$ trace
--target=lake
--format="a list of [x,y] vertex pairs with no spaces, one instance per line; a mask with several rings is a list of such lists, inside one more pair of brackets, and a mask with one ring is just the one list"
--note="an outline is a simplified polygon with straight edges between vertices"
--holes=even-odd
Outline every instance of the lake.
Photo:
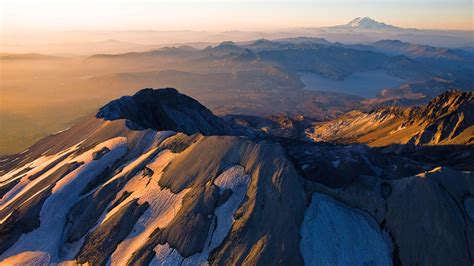
[[317,74],[303,72],[299,73],[301,81],[305,84],[304,89],[318,91],[323,91],[336,92],[359,96],[365,98],[374,98],[380,90],[390,87],[397,87],[406,81],[402,79],[389,75],[382,71],[376,71],[358,72],[354,73],[343,80],[333,80]]

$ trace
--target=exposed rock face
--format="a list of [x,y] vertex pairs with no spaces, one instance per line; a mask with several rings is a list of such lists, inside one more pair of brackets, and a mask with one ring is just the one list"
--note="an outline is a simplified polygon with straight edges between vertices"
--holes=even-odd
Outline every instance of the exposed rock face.
[[414,139],[415,143],[426,144],[436,144],[444,142],[454,144],[474,144],[474,92],[464,92],[453,91],[445,93],[430,101],[428,105],[417,113],[420,123],[424,124],[423,130]]
[[226,134],[231,135],[231,127],[212,114],[208,109],[195,100],[185,95],[180,94],[177,90],[170,88],[156,90],[152,89],[144,89],[131,96],[125,96],[109,103],[100,109],[96,116],[105,120],[110,120],[125,119],[128,127],[136,130],[151,129],[160,131],[165,130],[169,130],[181,132],[188,134],[201,133],[205,135],[222,135]]
[[366,143],[371,146],[386,146],[392,144],[413,144],[417,145],[434,144],[453,144],[470,145],[474,144],[474,92],[448,91],[429,102],[427,106],[414,108],[382,107],[368,113],[356,112],[349,113],[335,120],[318,124],[307,131],[308,137],[317,141],[321,140],[334,141],[345,143]]
[[[449,264],[458,265],[472,265],[473,245],[473,225],[462,205],[462,195],[474,193],[474,183],[472,174],[463,174],[445,169],[437,169],[428,173],[393,181],[391,195],[387,198],[386,227],[392,235],[399,250],[399,258],[403,265],[429,264],[445,265]],[[443,250],[442,254],[437,250]]]
[[[44,138],[24,153],[1,164],[0,190],[0,264],[35,264],[90,263],[97,265],[203,265],[297,265],[346,264],[407,265],[472,265],[474,256],[474,179],[470,171],[471,153],[463,149],[450,152],[453,158],[440,159],[445,150],[435,151],[428,147],[396,153],[390,149],[376,149],[360,144],[349,145],[309,142],[281,134],[262,136],[258,141],[247,137],[213,135],[219,123],[225,123],[193,100],[169,98],[176,90],[144,90],[147,97],[134,100],[134,96],[112,102],[98,113],[107,119],[86,119],[64,132]],[[464,122],[473,124],[470,117],[471,107],[461,93],[441,97],[424,109],[381,109],[372,118],[382,125],[389,121],[413,117],[417,124],[439,123],[447,126],[452,116],[463,112]],[[276,118],[274,123],[284,128],[298,128],[301,119]],[[460,137],[469,128],[457,123]],[[157,110],[149,99],[163,94],[157,101]],[[178,123],[189,119],[195,123],[183,126]],[[199,134],[204,130],[214,136]]]
[[[300,141],[290,141],[283,145],[306,181],[306,192],[324,194],[342,204],[337,208],[347,208],[346,212],[350,213],[361,210],[377,223],[381,231],[388,234],[392,243],[391,254],[394,264],[411,265],[427,263],[437,265],[450,264],[449,260],[458,265],[469,265],[472,261],[473,248],[472,198],[474,181],[470,166],[459,164],[461,171],[456,171],[449,167],[444,168],[436,167],[441,161],[434,159],[427,163],[416,158],[405,157],[405,153],[397,154],[370,148],[364,145],[337,145],[325,143],[310,144]],[[338,218],[335,227],[342,228],[350,225]],[[428,148],[425,152],[424,157],[431,157],[432,150]],[[327,215],[330,220],[335,211]],[[323,250],[330,250],[330,246],[326,245]],[[446,250],[442,254],[435,250]],[[316,215],[314,219],[323,219]],[[318,195],[319,203],[322,196]],[[316,222],[314,227],[319,226]]]

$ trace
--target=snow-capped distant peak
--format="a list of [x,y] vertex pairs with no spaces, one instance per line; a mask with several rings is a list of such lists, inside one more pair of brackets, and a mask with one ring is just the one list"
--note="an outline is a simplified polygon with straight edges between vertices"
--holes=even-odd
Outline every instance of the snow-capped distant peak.
[[382,22],[379,22],[371,18],[367,17],[359,17],[354,19],[347,24],[341,26],[339,27],[349,28],[370,29],[398,29],[395,26],[386,24]]
[[368,17],[359,17],[354,19],[347,24],[348,27],[359,27],[365,25],[369,25],[377,23],[376,21]]

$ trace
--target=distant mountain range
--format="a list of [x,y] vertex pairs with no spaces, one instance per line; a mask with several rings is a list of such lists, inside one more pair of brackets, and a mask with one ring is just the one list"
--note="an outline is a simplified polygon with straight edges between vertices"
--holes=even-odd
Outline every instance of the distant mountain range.
[[376,42],[364,45],[354,45],[348,46],[356,49],[369,50],[381,52],[388,54],[397,55],[405,55],[414,58],[430,58],[437,59],[456,60],[463,61],[461,60],[469,61],[473,60],[474,53],[465,50],[459,49],[452,49],[439,47],[435,47],[427,45],[423,45],[404,42],[397,40],[381,40]]
[[19,54],[11,53],[0,53],[0,60],[9,60],[13,61],[18,60],[22,60],[26,61],[31,60],[56,60],[63,59],[60,57],[54,56],[36,53]]
[[[190,45],[201,49],[209,45],[214,45],[223,41],[230,40],[237,42],[246,42],[257,39],[269,39],[274,40],[292,38],[297,38],[303,36],[313,38],[324,38],[332,42],[340,42],[350,44],[358,44],[372,42],[387,39],[398,40],[418,44],[443,47],[471,49],[473,45],[472,40],[472,31],[424,29],[402,28],[395,25],[390,25],[368,17],[358,17],[342,25],[326,27],[319,27],[315,25],[307,27],[288,28],[266,31],[234,31],[216,32],[183,30],[177,31],[142,30],[132,31],[74,31],[46,34],[39,40],[17,41],[6,38],[2,45],[2,50],[6,52],[21,53],[72,54],[81,55],[88,55],[100,53],[119,53],[144,51],[166,46]],[[68,40],[68,42],[56,41],[49,41],[45,43],[44,40],[62,39]]]
[[474,71],[474,54],[463,50],[451,49],[407,43],[396,40],[384,40],[362,45],[348,45],[340,43],[333,43],[321,38],[298,37],[274,40],[260,39],[255,41],[238,43],[230,41],[226,41],[214,46],[210,46],[201,50],[188,47],[165,48],[147,52],[106,55],[95,55],[90,57],[91,59],[120,58],[126,59],[141,58],[145,60],[154,57],[169,56],[178,58],[182,60],[211,60],[213,65],[218,61],[239,64],[245,62],[258,62],[284,68],[291,71],[315,73],[331,79],[342,80],[353,73],[372,70],[382,70],[389,74],[409,81],[416,80],[425,80],[436,77],[449,80],[455,77],[469,79],[469,75]]
[[[293,117],[299,115],[316,120],[332,119],[344,112],[355,109],[367,111],[377,106],[411,106],[425,103],[447,89],[473,90],[474,54],[468,48],[458,49],[419,44],[393,39],[384,39],[362,44],[353,44],[334,42],[327,39],[301,35],[304,37],[264,38],[248,41],[227,41],[202,47],[181,44],[143,51],[114,53],[112,49],[103,54],[80,57],[70,55],[54,56],[38,54],[0,54],[0,63],[9,88],[25,88],[20,90],[5,90],[6,103],[10,103],[21,95],[29,102],[24,104],[36,110],[27,113],[38,123],[25,123],[29,130],[20,135],[15,130],[14,119],[7,119],[9,126],[1,133],[0,146],[4,154],[25,147],[47,132],[54,132],[67,125],[67,121],[91,111],[110,97],[133,92],[138,87],[178,87],[204,103],[221,116],[231,114],[269,116],[284,114]],[[44,131],[38,129],[53,115],[57,124]],[[59,88],[69,100],[60,103],[49,95],[59,96],[54,88]],[[72,113],[58,112],[52,110],[78,104],[81,108],[69,109]],[[51,108],[43,108],[35,98],[51,103]],[[112,39],[99,45],[122,45]],[[351,26],[363,25],[362,19],[357,19]],[[26,62],[31,68],[23,69]],[[51,78],[55,81],[54,87],[50,82]],[[392,34],[390,38],[400,36]],[[11,109],[4,112],[11,114]]]

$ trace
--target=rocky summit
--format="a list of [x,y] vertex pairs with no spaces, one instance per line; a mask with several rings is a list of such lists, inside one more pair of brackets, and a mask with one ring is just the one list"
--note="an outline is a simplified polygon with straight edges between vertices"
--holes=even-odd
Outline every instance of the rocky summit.
[[368,113],[351,112],[336,120],[309,126],[303,117],[264,119],[249,118],[227,119],[216,116],[197,101],[170,88],[141,90],[132,96],[125,96],[104,105],[94,117],[86,117],[70,128],[42,139],[22,153],[0,157],[0,260],[3,265],[89,264],[94,265],[427,265],[472,265],[474,261],[474,188],[472,141],[472,93],[450,92],[441,95],[425,106],[416,108],[381,108]]
[[195,100],[185,95],[181,94],[176,90],[172,88],[159,89],[161,90],[144,89],[131,96],[124,96],[107,104],[100,109],[96,116],[105,120],[112,120],[125,119],[128,128],[139,130],[146,129],[153,129],[158,131],[169,130],[177,131],[192,134],[200,132],[205,135],[218,135],[231,134],[231,128],[219,118],[215,116],[205,107]]

